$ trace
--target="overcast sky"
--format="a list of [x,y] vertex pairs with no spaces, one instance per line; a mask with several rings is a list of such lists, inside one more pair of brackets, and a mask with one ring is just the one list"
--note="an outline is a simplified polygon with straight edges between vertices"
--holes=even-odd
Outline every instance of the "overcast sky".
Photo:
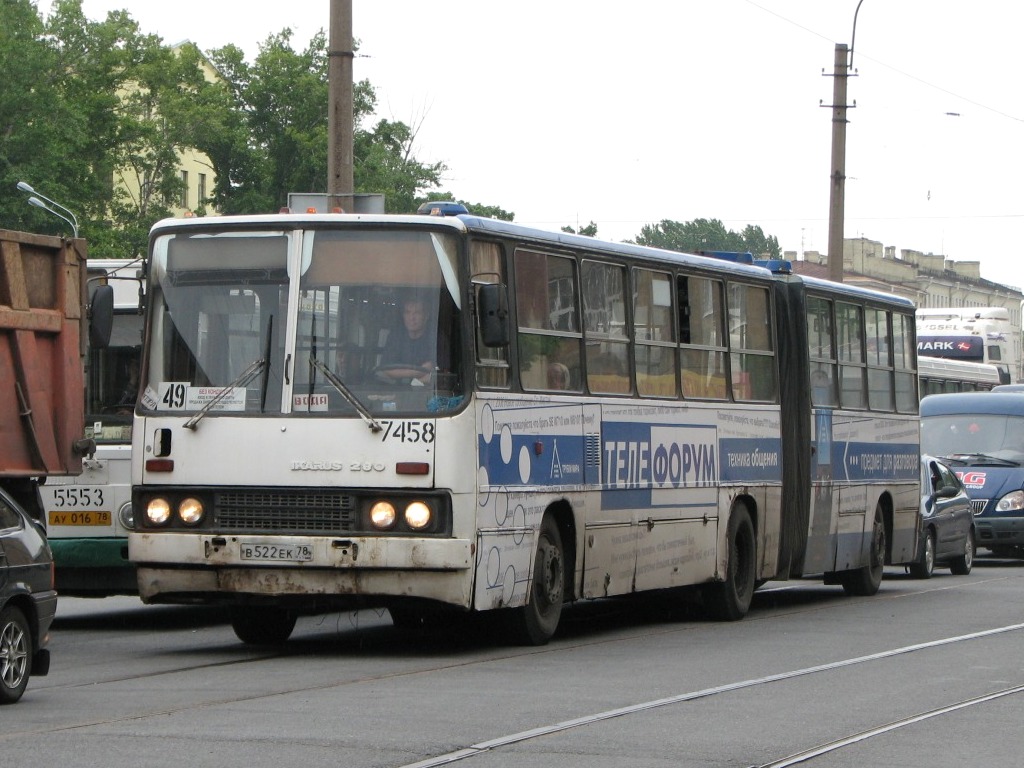
[[[377,91],[380,115],[419,127],[415,148],[419,158],[448,165],[443,188],[468,201],[499,206],[515,213],[516,221],[548,229],[597,223],[599,236],[619,240],[635,237],[645,223],[715,217],[736,231],[751,223],[778,237],[784,251],[827,250],[831,126],[832,74],[835,43],[851,43],[856,0],[632,0],[554,0],[410,2],[403,0],[353,0],[353,35],[361,42],[354,77],[369,80]],[[862,0],[856,26],[848,131],[845,235],[981,264],[982,277],[1024,288],[1024,87],[1020,85],[1019,34],[1023,12],[1006,0]],[[188,38],[205,51],[233,42],[253,58],[266,37],[290,26],[299,50],[318,29],[329,29],[329,0],[270,2],[211,0],[83,0],[86,17],[99,20],[111,9],[124,8],[148,31],[172,44]]]

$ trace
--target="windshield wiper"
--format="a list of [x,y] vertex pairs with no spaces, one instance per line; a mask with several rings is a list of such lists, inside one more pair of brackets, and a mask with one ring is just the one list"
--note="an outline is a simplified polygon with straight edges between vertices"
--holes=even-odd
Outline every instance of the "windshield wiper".
[[382,431],[382,426],[362,403],[355,394],[351,392],[343,382],[318,359],[311,355],[310,364],[323,374],[327,380],[353,407],[374,433]]
[[963,465],[980,466],[986,465],[999,466],[1020,466],[1020,462],[1002,458],[982,453],[956,453],[949,456],[940,457]]
[[232,393],[235,388],[247,385],[266,365],[266,358],[261,358],[254,361],[234,380],[223,388],[193,416],[184,424],[184,428],[195,430],[199,422],[211,409],[228,395]]

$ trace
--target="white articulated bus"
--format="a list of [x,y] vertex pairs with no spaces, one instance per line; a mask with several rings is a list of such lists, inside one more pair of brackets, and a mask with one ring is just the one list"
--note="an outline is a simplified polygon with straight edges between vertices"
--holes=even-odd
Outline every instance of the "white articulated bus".
[[987,391],[1001,384],[1000,370],[995,366],[990,364],[938,358],[921,355],[918,358],[918,369],[920,384],[920,396],[949,392]]
[[38,489],[47,524],[47,533],[54,555],[56,586],[61,595],[98,597],[138,592],[135,570],[129,560],[127,535],[132,525],[131,502],[131,462],[132,416],[139,387],[139,369],[142,344],[142,260],[88,259],[87,266],[90,291],[99,283],[112,286],[114,299],[113,320],[109,345],[103,348],[90,347],[86,365],[85,417],[86,437],[95,440],[96,452],[83,460],[83,473],[77,476],[52,476]]
[[355,606],[387,606],[397,624],[498,610],[520,642],[547,642],[567,602],[673,587],[698,587],[712,616],[735,621],[747,613],[755,587],[766,580],[813,576],[862,596],[877,592],[885,563],[907,563],[915,557],[919,495],[918,402],[913,305],[891,295],[810,279],[736,260],[674,253],[535,229],[467,215],[285,215],[164,220],[151,233],[143,392],[135,414],[133,476],[137,528],[129,536],[143,602],[225,604],[238,637],[248,643],[282,643],[299,615]]

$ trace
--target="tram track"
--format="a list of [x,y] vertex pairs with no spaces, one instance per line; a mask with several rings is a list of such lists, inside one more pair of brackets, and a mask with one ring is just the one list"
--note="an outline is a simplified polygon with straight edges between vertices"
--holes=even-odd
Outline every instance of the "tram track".
[[[436,768],[464,761],[494,750],[557,734],[577,728],[664,707],[690,702],[709,697],[861,664],[874,662],[955,643],[964,642],[1024,630],[1024,623],[1020,623],[898,648],[834,662],[736,682],[639,703],[530,729],[480,742],[455,751],[400,766],[400,768]],[[1024,684],[979,696],[961,700],[927,712],[896,721],[793,754],[779,761],[764,764],[756,768],[781,768],[803,762],[856,742],[926,719],[1005,696],[1024,692]]]
[[[111,716],[7,730],[0,737],[0,743],[25,736],[50,734],[163,717],[174,714],[281,697],[304,692],[337,690],[406,677],[431,675],[453,669],[501,663],[524,656],[571,653],[588,646],[634,642],[639,634],[645,636],[693,631],[708,625],[690,622],[659,627],[641,624],[625,635],[595,637],[578,626],[571,641],[540,648],[512,648],[469,658],[459,654],[442,663],[431,663],[422,667],[343,679],[325,679],[321,683],[278,687],[274,690],[211,698],[171,707],[159,707]],[[484,753],[613,719],[756,687],[945,646],[1023,630],[1023,622],[886,650],[879,652],[710,687],[628,705],[491,738],[449,752],[402,766],[402,768],[425,768],[466,761]],[[268,661],[306,654],[326,647],[322,638],[313,641],[297,640],[280,652],[248,654],[243,658],[233,658],[118,676],[102,680],[78,681],[45,688],[49,692],[151,680],[157,685],[159,678],[218,668],[256,666]],[[764,763],[765,768],[795,764],[923,719],[1024,691],[1024,685],[945,705],[939,709],[871,729],[781,758],[777,763]],[[770,621],[803,613],[825,611],[848,604],[849,598],[831,599],[831,595],[800,589],[800,585],[783,584],[763,590],[766,597],[792,596],[795,602],[756,612],[747,619],[751,622]],[[938,585],[909,594],[900,592],[868,598],[872,600],[897,600],[917,594],[951,588]],[[613,611],[596,607],[577,622],[604,622]],[[383,637],[394,631],[383,625],[371,629]],[[343,641],[365,648],[367,637]],[[960,582],[952,586],[978,586],[983,580]],[[339,633],[347,615],[336,616]],[[1007,579],[1001,575],[990,581]]]

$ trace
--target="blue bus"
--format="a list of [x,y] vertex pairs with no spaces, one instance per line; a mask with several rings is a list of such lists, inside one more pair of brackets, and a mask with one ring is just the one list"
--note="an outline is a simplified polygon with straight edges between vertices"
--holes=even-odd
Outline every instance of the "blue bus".
[[978,545],[1002,557],[1024,557],[1024,391],[992,391],[938,394],[926,396],[921,402],[922,450],[943,459],[961,479],[971,498]]

